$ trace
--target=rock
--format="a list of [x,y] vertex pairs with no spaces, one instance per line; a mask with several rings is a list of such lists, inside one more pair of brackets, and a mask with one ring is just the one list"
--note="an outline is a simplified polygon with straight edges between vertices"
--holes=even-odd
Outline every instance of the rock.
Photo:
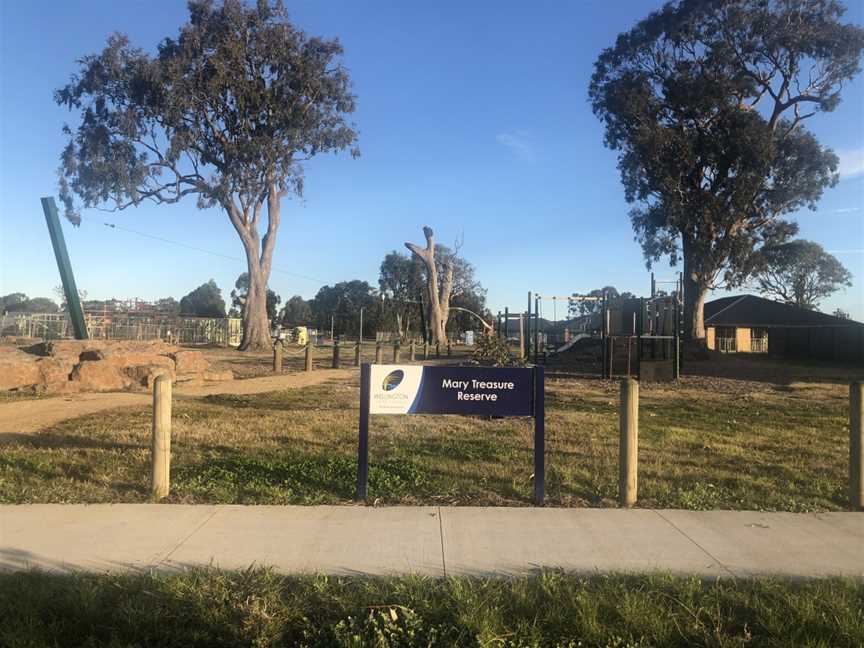
[[122,390],[130,385],[130,379],[117,367],[103,361],[84,361],[74,367],[71,376],[72,382],[77,382],[79,389],[89,391],[115,391]]
[[42,378],[42,382],[48,391],[61,391],[67,388],[75,363],[64,358],[46,357],[41,357],[36,359],[36,364],[40,372]]
[[175,369],[177,374],[187,374],[203,372],[209,369],[210,364],[200,351],[188,350],[181,350],[170,355],[175,361]]
[[42,381],[42,375],[36,363],[36,358],[17,349],[11,351],[4,351],[0,356],[0,390],[17,389],[39,385]]
[[156,377],[167,373],[173,381],[175,378],[174,372],[171,368],[164,365],[139,365],[133,367],[127,368],[125,372],[128,377],[134,382],[135,386],[139,386],[151,390]]
[[223,371],[214,371],[204,371],[202,376],[205,381],[211,382],[233,380],[234,376],[233,372],[229,370]]

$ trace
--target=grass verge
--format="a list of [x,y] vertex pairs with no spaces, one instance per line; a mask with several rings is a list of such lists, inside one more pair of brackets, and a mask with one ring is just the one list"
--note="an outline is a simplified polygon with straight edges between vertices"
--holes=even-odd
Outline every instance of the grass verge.
[[766,580],[705,581],[667,576],[615,576],[583,578],[550,571],[531,578],[507,579],[397,577],[384,579],[313,576],[282,576],[258,567],[240,572],[197,570],[179,575],[48,575],[36,572],[0,575],[0,644],[10,647],[62,645],[91,646],[257,646],[347,647],[448,646],[601,646],[605,647],[678,646],[801,646],[848,647],[864,645],[864,583],[836,579],[796,583]]
[[[843,510],[846,505],[845,474],[848,457],[847,401],[842,387],[774,386],[716,379],[707,384],[695,378],[676,386],[644,384],[641,397],[639,497],[641,506],[693,509],[731,509],[801,511]],[[171,501],[194,503],[299,504],[343,503],[352,499],[355,488],[358,385],[336,382],[307,388],[247,396],[217,396],[175,402]],[[529,420],[418,416],[372,416],[369,498],[393,504],[528,505],[532,494],[532,426]],[[99,414],[69,421],[34,435],[20,435],[0,447],[0,503],[148,502],[150,415],[148,408]],[[547,501],[558,506],[614,506],[617,491],[617,384],[603,381],[550,380],[547,387]]]

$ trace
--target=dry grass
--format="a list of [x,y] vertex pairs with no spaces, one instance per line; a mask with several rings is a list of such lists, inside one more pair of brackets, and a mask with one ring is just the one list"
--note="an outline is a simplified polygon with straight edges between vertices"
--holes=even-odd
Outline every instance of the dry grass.
[[[844,508],[848,434],[845,389],[842,385],[783,385],[694,377],[675,385],[642,385],[640,439],[640,505],[694,509],[835,510]],[[335,503],[351,501],[355,489],[358,385],[343,382],[284,392],[247,396],[213,396],[193,401],[178,401],[175,407],[172,501],[196,503]],[[471,505],[528,505],[532,492],[532,426],[529,420],[416,416],[404,417],[372,416],[369,498],[386,503],[430,503]],[[147,502],[150,413],[145,408],[82,418],[0,447],[0,502]],[[617,383],[594,380],[552,380],[547,385],[547,503],[562,506],[612,506],[617,493]]]

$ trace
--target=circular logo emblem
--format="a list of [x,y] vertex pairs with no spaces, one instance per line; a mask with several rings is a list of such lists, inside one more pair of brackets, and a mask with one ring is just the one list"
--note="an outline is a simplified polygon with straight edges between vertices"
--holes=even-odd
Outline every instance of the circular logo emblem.
[[404,377],[404,372],[401,370],[395,370],[386,376],[383,381],[382,387],[384,391],[392,391],[401,383]]

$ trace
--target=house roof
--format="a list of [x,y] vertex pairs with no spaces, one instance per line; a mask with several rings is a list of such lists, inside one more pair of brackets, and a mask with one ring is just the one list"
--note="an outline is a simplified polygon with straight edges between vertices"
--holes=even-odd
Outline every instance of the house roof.
[[864,327],[864,324],[849,319],[845,319],[752,295],[726,297],[707,302],[704,307],[704,316],[705,326],[793,327],[815,326],[820,327]]

